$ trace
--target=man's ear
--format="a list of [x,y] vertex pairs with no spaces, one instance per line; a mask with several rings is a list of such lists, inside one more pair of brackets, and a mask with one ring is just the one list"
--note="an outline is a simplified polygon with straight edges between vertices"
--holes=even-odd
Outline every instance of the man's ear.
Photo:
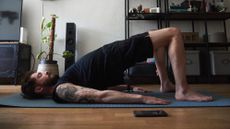
[[44,88],[40,86],[36,86],[35,89],[35,93],[41,93],[44,89]]

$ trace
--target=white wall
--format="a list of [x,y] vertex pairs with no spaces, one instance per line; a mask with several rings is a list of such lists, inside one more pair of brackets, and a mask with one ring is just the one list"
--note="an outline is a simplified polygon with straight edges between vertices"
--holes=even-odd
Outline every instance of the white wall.
[[[124,39],[124,4],[124,0],[55,0],[51,1],[43,1],[44,7],[44,17],[49,18],[50,14],[56,14],[59,18],[57,19],[56,32],[58,36],[55,43],[55,53],[63,53],[65,46],[65,38],[66,22],[75,22],[77,27],[77,45],[76,52],[77,54],[76,59],[93,50],[103,45],[119,39]],[[42,15],[42,0],[24,0],[23,7],[23,22],[22,26],[28,29],[28,42],[32,47],[32,51],[35,56],[39,52],[40,44],[40,23]],[[156,28],[155,22],[145,21],[135,22],[131,23],[132,27],[132,34],[133,34],[149,30],[149,29]],[[59,56],[55,56],[55,59],[59,61],[59,66],[60,74],[62,74],[64,70],[64,59]],[[148,7],[155,6],[155,2],[151,2],[147,1],[143,6]],[[133,0],[136,2],[129,7],[136,7],[139,3],[143,3],[143,0]],[[230,1],[226,0],[226,5],[230,5]]]
[[[124,0],[56,0],[52,1],[44,1],[44,13],[45,17],[49,18],[50,14],[56,14],[59,18],[57,19],[56,32],[58,36],[55,43],[55,53],[63,53],[65,46],[65,38],[66,22],[75,22],[77,27],[77,46],[76,50],[77,54],[76,59],[89,52],[107,43],[120,39],[124,39]],[[29,44],[31,44],[33,50],[32,50],[35,55],[39,52],[40,44],[40,23],[42,15],[42,1],[38,0],[24,0],[23,9],[23,26],[27,28],[29,36]],[[64,59],[59,56],[54,56],[59,62],[59,66],[60,72],[62,75],[64,64]]]

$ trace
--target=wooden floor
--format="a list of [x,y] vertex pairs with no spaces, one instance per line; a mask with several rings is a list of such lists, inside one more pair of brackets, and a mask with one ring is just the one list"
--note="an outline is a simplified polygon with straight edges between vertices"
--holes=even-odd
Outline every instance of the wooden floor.
[[[0,129],[230,129],[230,108],[228,107],[218,108],[214,107],[208,108],[204,107],[200,108],[164,108],[162,109],[169,113],[169,117],[159,118],[154,117],[148,118],[137,118],[133,116],[133,110],[141,109],[142,110],[149,110],[160,109],[158,108],[96,108],[98,109],[92,108],[4,108],[0,107]],[[230,97],[230,84],[221,84],[209,85],[191,85],[192,88],[196,90],[203,89],[213,92],[217,94],[225,96]],[[0,86],[0,96],[11,94],[16,92],[20,92],[20,86]],[[153,90],[157,90],[159,86],[155,85],[149,85],[144,87]]]

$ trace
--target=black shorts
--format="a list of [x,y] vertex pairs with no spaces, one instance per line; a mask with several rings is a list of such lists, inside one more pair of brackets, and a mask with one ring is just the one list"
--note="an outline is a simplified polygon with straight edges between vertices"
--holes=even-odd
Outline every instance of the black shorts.
[[[114,68],[117,66],[123,67],[122,68],[122,70],[124,70],[134,65],[138,62],[141,62],[146,61],[147,58],[149,58],[153,57],[153,46],[150,38],[148,32],[146,32],[141,34],[135,35],[133,36],[128,39],[120,41],[117,41],[110,44],[108,44],[102,47],[103,51],[107,57],[110,57],[110,61],[112,66]],[[117,65],[115,66],[112,65]]]
[[104,79],[106,79],[106,83],[103,84],[114,85],[124,83],[124,78],[123,80],[124,75],[124,71],[128,68],[135,65],[136,63],[146,61],[147,58],[149,58],[153,57],[153,46],[150,38],[147,31],[144,33],[133,36],[128,39],[114,42],[110,44],[108,44],[99,49],[99,50],[101,54],[98,54],[101,61],[104,65],[103,70],[100,71],[104,71]]

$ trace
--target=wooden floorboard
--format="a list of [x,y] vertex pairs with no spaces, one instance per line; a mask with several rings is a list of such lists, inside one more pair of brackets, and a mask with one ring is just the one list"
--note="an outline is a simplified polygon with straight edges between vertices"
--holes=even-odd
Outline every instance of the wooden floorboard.
[[[8,108],[0,107],[0,129],[230,129],[230,107],[218,107],[186,108],[164,108],[162,109],[169,113],[169,117],[159,118],[154,117],[148,118],[135,118],[133,115],[133,110],[149,110],[160,109],[158,108]],[[230,84],[203,84],[201,85],[191,85],[192,88],[196,90],[203,90],[210,91],[223,96],[230,97]],[[20,86],[3,86],[3,84],[0,88],[0,96],[3,96],[15,93],[20,92]],[[158,90],[159,86],[157,85],[144,85],[144,87],[150,90]]]

